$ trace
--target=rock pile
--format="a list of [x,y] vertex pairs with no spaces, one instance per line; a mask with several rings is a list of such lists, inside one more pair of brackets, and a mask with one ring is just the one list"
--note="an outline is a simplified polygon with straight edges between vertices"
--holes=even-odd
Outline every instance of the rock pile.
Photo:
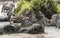
[[[21,16],[23,17],[17,17],[13,19],[14,23],[21,23],[21,25],[20,25],[16,28],[11,28],[16,30],[19,26],[20,27],[19,30],[18,30],[15,32],[22,33],[29,33],[33,34],[44,33],[45,26],[51,25],[50,24],[50,23],[49,19],[45,17],[43,13],[41,11],[37,12],[32,12],[28,11]],[[7,29],[3,29],[6,30],[9,28],[7,26]],[[15,25],[12,27],[17,27]],[[18,21],[18,19],[19,19],[19,20]],[[12,25],[11,24],[11,26],[12,26]],[[6,28],[6,27],[5,26],[5,28]],[[11,29],[11,31],[12,31],[12,30]]]

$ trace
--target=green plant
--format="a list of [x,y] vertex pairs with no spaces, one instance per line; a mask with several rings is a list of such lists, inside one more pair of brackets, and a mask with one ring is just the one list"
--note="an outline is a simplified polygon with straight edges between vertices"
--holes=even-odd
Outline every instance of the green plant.
[[20,15],[26,11],[24,10],[32,10],[31,5],[31,3],[25,0],[20,0],[18,3],[17,7],[14,12],[19,16]]
[[15,15],[19,15],[18,16],[22,14],[27,10],[32,11],[38,11],[36,12],[41,11],[45,14],[45,15],[47,18],[51,18],[52,15],[56,13],[57,13],[56,4],[56,2],[52,0],[29,0],[31,1],[25,0],[19,0],[17,7],[14,12],[17,14]]
[[57,4],[56,9],[57,7],[57,12],[60,13],[60,4]]

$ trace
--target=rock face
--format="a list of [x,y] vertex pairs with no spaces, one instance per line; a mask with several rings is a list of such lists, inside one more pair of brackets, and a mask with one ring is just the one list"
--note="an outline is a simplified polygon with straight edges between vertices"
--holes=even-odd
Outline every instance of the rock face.
[[57,26],[56,25],[57,22],[60,18],[60,14],[54,14],[51,19],[51,25]]

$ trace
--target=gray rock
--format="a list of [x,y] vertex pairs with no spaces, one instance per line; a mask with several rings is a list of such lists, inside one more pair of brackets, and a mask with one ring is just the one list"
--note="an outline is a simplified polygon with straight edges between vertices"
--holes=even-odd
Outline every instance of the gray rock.
[[39,21],[42,17],[46,17],[45,16],[40,10],[39,12],[35,12],[37,20]]
[[17,32],[22,33],[28,33],[33,34],[44,33],[44,26],[43,28],[40,24],[37,23],[33,24],[31,25],[33,26],[25,27],[19,28],[21,29]]
[[16,33],[21,27],[21,23],[15,23],[11,25],[8,25],[4,26],[3,30],[4,30],[5,33]]
[[24,19],[21,24],[22,27],[27,27],[31,25],[33,23],[31,22],[27,19]]
[[60,19],[59,19],[56,24],[56,27],[59,28],[60,28]]
[[45,26],[49,26],[51,23],[49,19],[45,17],[42,17],[38,22],[40,25]]
[[8,15],[7,17],[6,13],[0,13],[0,21],[8,21]]
[[37,21],[36,14],[32,12],[32,13],[29,14],[29,19],[32,23],[36,23]]
[[5,12],[13,11],[11,10],[15,7],[14,3],[5,3],[2,7],[2,12],[7,13]]
[[14,33],[16,30],[16,28],[10,25],[6,25],[3,29],[5,33]]
[[9,21],[12,14],[13,14],[12,11],[13,13],[14,4],[12,3],[5,3],[2,7],[1,15],[2,14],[1,16],[0,14],[0,21]]
[[29,17],[28,16],[30,12],[31,11],[27,10],[23,13],[23,16]]
[[57,22],[60,18],[60,14],[54,14],[51,19],[51,25],[57,26],[56,25]]

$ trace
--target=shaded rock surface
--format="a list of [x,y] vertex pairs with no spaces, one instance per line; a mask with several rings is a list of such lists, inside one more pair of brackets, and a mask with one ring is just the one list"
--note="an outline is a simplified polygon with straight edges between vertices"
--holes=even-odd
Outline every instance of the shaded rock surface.
[[36,24],[32,24],[32,26],[27,27],[23,27],[17,32],[21,33],[19,32],[23,33],[25,32],[26,33],[36,34],[39,33],[44,33],[44,29],[40,24],[34,23]]
[[43,17],[37,22],[41,25],[44,26],[48,26],[52,23],[51,22],[48,18],[44,17]]

